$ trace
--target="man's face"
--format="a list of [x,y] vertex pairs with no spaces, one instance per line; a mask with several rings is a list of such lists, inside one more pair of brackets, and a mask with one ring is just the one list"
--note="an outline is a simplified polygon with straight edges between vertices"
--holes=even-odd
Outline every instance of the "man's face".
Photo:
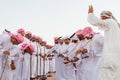
[[72,40],[72,43],[77,43],[79,41],[77,40]]
[[33,36],[31,39],[32,42],[35,42],[36,40]]
[[23,31],[19,33],[23,36],[25,35],[25,32]]
[[41,43],[42,41],[42,39],[38,39],[38,43]]
[[70,43],[70,39],[66,39],[64,40],[65,44],[69,44]]
[[60,39],[59,38],[58,43],[63,43],[63,41],[64,40]]
[[29,47],[27,47],[24,52],[32,54],[32,53]]
[[81,34],[82,35],[77,36],[79,40],[83,40],[84,38],[85,37]]
[[19,44],[17,40],[14,38],[12,36],[10,41],[15,45],[18,45]]
[[57,44],[58,44],[58,40],[54,40],[54,43]]
[[101,16],[102,21],[103,20],[108,19],[106,16]]
[[25,36],[26,38],[31,39],[32,35],[30,34],[26,34]]
[[41,46],[46,46],[46,44],[47,43],[43,42],[42,41]]

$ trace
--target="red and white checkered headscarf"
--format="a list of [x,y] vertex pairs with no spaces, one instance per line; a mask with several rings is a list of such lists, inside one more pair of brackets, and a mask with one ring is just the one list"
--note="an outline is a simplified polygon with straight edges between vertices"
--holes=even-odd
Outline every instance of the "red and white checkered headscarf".
[[23,51],[28,48],[29,48],[31,52],[34,52],[34,46],[30,44],[25,44],[27,43],[21,45],[21,50]]
[[17,30],[18,33],[23,32],[24,32],[26,31],[22,28],[21,28]]
[[18,43],[22,43],[24,41],[24,37],[22,35],[18,34],[10,34],[10,36],[18,41]]

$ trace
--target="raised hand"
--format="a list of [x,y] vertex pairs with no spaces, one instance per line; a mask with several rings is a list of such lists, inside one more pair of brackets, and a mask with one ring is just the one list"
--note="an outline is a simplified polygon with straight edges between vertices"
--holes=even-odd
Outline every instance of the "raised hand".
[[93,11],[93,6],[91,5],[89,5],[88,13],[93,13],[94,9]]

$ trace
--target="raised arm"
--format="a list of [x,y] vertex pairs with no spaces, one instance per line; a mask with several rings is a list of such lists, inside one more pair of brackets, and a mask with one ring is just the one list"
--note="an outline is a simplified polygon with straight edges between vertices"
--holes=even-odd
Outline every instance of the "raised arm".
[[107,20],[103,20],[95,16],[93,12],[93,6],[91,4],[88,9],[88,15],[87,19],[90,24],[97,27],[102,30],[108,30],[109,29]]

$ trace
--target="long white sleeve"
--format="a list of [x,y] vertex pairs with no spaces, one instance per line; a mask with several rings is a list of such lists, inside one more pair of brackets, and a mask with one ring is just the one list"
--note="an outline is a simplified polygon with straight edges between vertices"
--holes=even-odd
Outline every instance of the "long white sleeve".
[[89,13],[87,19],[90,24],[97,27],[102,30],[108,30],[109,29],[108,25],[108,21],[106,20],[102,20],[94,15],[93,13]]

